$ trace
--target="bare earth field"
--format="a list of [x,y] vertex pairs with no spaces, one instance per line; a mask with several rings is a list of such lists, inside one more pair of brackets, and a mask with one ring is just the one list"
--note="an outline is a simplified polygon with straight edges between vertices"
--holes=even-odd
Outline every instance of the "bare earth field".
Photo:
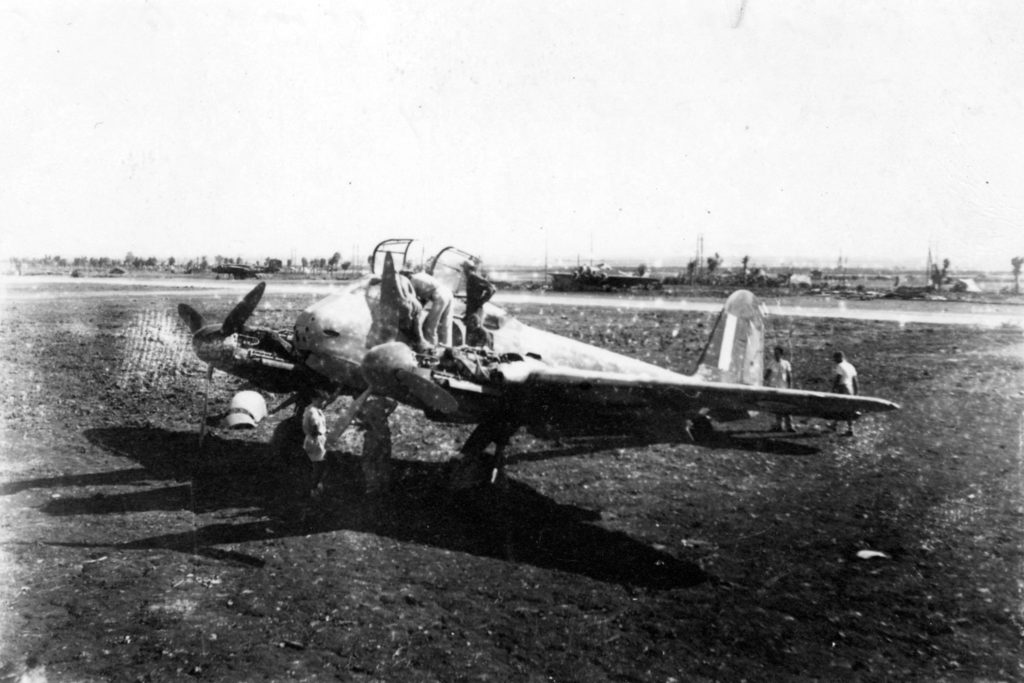
[[[1022,678],[1024,339],[1020,326],[983,327],[772,316],[767,341],[789,347],[801,387],[826,390],[831,350],[842,347],[861,372],[862,392],[898,401],[904,410],[862,421],[853,440],[832,434],[819,420],[801,424],[799,435],[772,436],[766,416],[726,427],[711,445],[629,443],[618,439],[542,440],[522,433],[512,442],[508,492],[454,496],[446,491],[446,463],[469,430],[432,424],[404,408],[394,415],[395,475],[393,495],[380,507],[363,500],[356,453],[336,451],[325,503],[313,509],[302,503],[296,470],[273,461],[266,445],[278,417],[249,433],[216,432],[200,453],[195,442],[205,369],[194,357],[173,307],[185,300],[219,321],[238,298],[231,292],[103,293],[80,298],[72,286],[53,286],[50,296],[5,298],[0,329],[2,418],[0,484],[0,680],[223,680],[540,681],[849,680],[1012,681]],[[688,372],[706,339],[713,313],[520,304],[508,307],[528,323]],[[252,321],[284,327],[316,296],[270,289]],[[221,408],[237,384],[218,373],[212,397]],[[858,560],[860,550],[877,550],[887,556]]]

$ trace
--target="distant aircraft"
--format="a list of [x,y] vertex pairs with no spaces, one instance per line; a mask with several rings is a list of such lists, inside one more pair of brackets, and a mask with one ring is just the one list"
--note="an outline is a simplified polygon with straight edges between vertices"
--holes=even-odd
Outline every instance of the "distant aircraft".
[[220,265],[212,267],[211,272],[220,275],[227,275],[236,280],[259,278],[260,274],[277,272],[278,268],[270,267],[252,266],[241,264],[239,265]]
[[[681,440],[706,441],[713,431],[712,422],[745,419],[754,411],[854,420],[865,413],[898,409],[898,405],[884,399],[762,386],[764,325],[760,304],[752,292],[736,291],[728,298],[693,374],[686,375],[525,325],[497,306],[486,304],[484,325],[493,333],[493,348],[461,347],[462,327],[456,323],[453,348],[436,355],[418,355],[402,341],[387,341],[367,348],[372,306],[377,306],[379,320],[398,307],[400,269],[406,253],[399,248],[412,240],[390,240],[378,246],[370,262],[380,277],[368,276],[309,306],[294,322],[294,359],[301,359],[302,370],[287,377],[302,380],[298,391],[305,391],[309,377],[318,377],[339,392],[358,397],[331,433],[336,436],[346,428],[362,402],[372,395],[386,396],[422,411],[432,421],[477,424],[462,451],[481,455],[488,445],[495,443],[495,472],[500,472],[503,449],[516,430],[523,428],[537,434],[641,434],[669,441]],[[448,247],[430,261],[429,270],[460,293],[461,264],[467,253]],[[211,340],[221,340],[251,314],[262,288],[257,286],[219,328],[205,328]],[[184,306],[178,309],[184,319],[192,318]],[[221,364],[222,369],[232,372],[231,364]],[[212,365],[219,356],[210,353]]]
[[661,280],[656,278],[630,274],[612,268],[601,262],[596,266],[580,266],[568,272],[555,272],[549,274],[552,279],[552,288],[556,291],[610,291],[640,287],[644,289],[659,289],[662,285]]

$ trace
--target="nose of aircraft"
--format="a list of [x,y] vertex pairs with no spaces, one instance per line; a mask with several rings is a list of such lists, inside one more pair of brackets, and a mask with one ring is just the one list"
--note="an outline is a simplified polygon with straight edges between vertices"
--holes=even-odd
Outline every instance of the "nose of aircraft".
[[233,351],[232,336],[225,337],[222,333],[220,326],[209,326],[198,331],[193,335],[192,344],[197,356],[206,363],[216,364],[220,361],[230,357]]
[[365,342],[370,323],[369,311],[362,295],[335,295],[315,304],[298,315],[294,325],[294,338],[295,348],[304,355],[307,366],[341,384],[356,388],[364,387],[365,383],[359,368],[363,356],[366,352]]

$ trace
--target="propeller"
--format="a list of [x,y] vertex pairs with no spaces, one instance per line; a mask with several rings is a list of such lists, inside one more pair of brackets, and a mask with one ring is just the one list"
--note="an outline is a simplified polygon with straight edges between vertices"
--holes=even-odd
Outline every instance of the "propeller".
[[178,305],[178,311],[179,315],[186,324],[193,335],[205,326],[204,319],[202,315],[188,304],[183,303]]
[[244,328],[245,323],[252,314],[263,296],[266,286],[266,282],[262,282],[257,285],[236,305],[225,319],[221,327],[221,333],[225,336],[229,336],[238,332]]
[[266,282],[261,282],[248,292],[245,296],[231,311],[220,326],[206,325],[203,316],[190,305],[183,303],[179,304],[177,309],[179,315],[188,327],[193,336],[192,342],[198,356],[207,362],[206,383],[204,391],[204,403],[199,436],[199,444],[201,448],[205,436],[207,427],[206,423],[208,412],[210,387],[214,370],[214,366],[209,354],[219,353],[221,343],[228,337],[242,330],[263,296],[266,286]]

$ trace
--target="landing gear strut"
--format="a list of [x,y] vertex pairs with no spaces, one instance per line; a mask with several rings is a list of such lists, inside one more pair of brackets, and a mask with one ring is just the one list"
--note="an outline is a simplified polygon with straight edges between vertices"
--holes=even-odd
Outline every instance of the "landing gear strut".
[[705,443],[709,441],[713,438],[715,431],[711,419],[706,416],[698,416],[692,420],[687,430],[692,440],[696,443]]
[[[472,432],[461,449],[463,457],[457,461],[451,476],[450,485],[452,489],[459,490],[468,489],[481,484],[502,484],[504,479],[505,450],[519,426],[500,420],[489,420],[480,423]],[[495,447],[493,456],[488,456],[485,450],[493,442]]]

